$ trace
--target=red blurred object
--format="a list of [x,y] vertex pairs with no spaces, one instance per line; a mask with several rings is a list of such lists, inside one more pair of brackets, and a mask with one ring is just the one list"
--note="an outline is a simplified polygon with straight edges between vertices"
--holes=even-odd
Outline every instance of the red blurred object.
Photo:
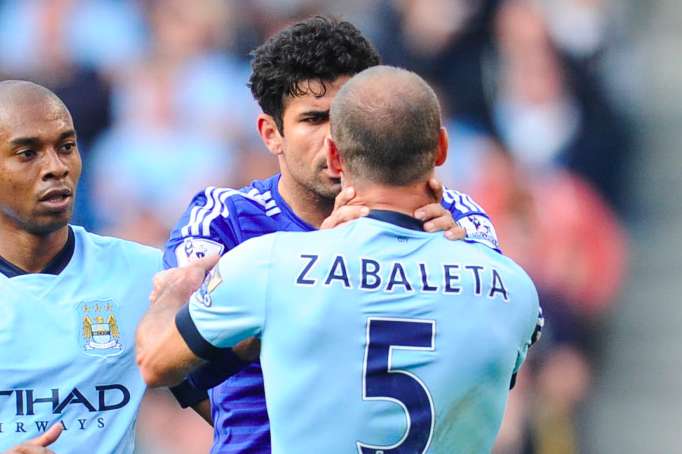
[[504,253],[524,266],[540,290],[559,295],[583,316],[595,316],[603,312],[616,297],[623,281],[626,267],[627,247],[626,234],[612,210],[593,188],[579,177],[564,170],[530,174],[519,168],[508,154],[492,151],[484,160],[482,174],[470,192],[486,209],[494,222]]

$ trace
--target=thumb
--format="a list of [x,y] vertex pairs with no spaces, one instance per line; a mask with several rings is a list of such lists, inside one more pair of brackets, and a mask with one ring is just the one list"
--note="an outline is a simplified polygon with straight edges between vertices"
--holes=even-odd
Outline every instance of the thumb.
[[435,178],[430,178],[428,182],[429,189],[430,189],[436,200],[436,202],[440,202],[443,196],[443,193],[444,189],[442,183],[440,183],[440,181]]
[[354,188],[349,186],[345,188],[339,193],[335,199],[334,210],[346,205],[356,196]]
[[56,441],[59,437],[63,430],[63,427],[61,423],[56,423],[49,428],[46,432],[39,436],[27,442],[28,445],[33,446],[47,447]]
[[212,256],[207,256],[197,260],[192,263],[191,266],[195,267],[200,269],[206,273],[216,266],[216,265],[220,259],[220,255],[210,255]]

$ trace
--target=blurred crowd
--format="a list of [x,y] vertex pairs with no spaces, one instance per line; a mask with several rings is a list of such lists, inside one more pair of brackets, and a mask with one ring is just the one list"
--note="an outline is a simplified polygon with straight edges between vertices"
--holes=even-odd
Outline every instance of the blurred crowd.
[[[617,298],[625,271],[628,246],[621,219],[627,216],[627,162],[636,140],[628,113],[636,99],[628,55],[629,43],[622,2],[601,0],[267,0],[0,0],[0,77],[29,79],[52,88],[65,102],[74,116],[85,167],[79,195],[76,222],[96,231],[161,246],[193,194],[209,184],[236,187],[277,172],[277,164],[258,139],[255,119],[259,109],[246,86],[250,71],[249,52],[272,33],[298,19],[317,14],[332,14],[354,22],[374,43],[386,64],[406,67],[425,77],[438,92],[451,141],[450,157],[438,176],[449,186],[470,194],[490,213],[505,253],[524,266],[537,284],[547,321],[545,333],[513,393],[495,452],[502,453],[568,454],[580,451],[580,405],[589,395],[592,370],[598,366],[599,327]],[[209,452],[211,429],[188,411],[184,412],[162,392],[154,391],[146,400],[139,422],[139,452],[175,453]]]

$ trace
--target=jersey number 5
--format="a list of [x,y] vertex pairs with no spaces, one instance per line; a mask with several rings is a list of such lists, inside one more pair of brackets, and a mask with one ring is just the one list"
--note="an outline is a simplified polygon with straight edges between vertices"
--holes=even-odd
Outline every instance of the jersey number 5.
[[435,347],[434,339],[436,326],[435,321],[427,320],[370,317],[367,321],[367,340],[365,352],[363,376],[363,400],[386,400],[399,404],[405,412],[407,423],[405,432],[399,441],[389,446],[378,446],[357,442],[357,446],[359,454],[406,454],[425,453],[429,446],[434,428],[434,410],[433,401],[425,384],[415,375],[407,371],[392,369],[392,353],[394,349],[409,350],[422,350],[433,351]]

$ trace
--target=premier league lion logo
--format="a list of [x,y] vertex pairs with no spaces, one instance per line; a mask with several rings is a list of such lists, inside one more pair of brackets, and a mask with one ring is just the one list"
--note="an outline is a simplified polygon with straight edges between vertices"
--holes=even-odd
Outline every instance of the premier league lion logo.
[[79,342],[85,353],[97,356],[107,356],[116,355],[122,352],[123,347],[120,341],[121,335],[118,320],[118,305],[111,300],[99,300],[97,301],[89,301],[80,303],[77,307],[79,322]]

